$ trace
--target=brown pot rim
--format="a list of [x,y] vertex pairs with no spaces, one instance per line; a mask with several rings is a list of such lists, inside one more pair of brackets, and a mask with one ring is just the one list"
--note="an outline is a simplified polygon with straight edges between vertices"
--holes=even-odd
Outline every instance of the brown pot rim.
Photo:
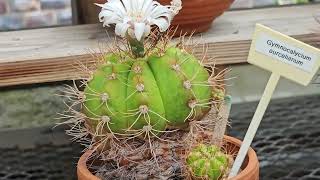
[[[248,176],[254,172],[256,171],[259,172],[259,163],[258,158],[255,151],[250,147],[247,153],[248,163],[246,167],[236,176],[228,180],[247,179],[248,179]],[[224,136],[224,139],[228,142],[235,144],[240,147],[242,143],[240,140],[230,136]]]
[[[236,176],[230,179],[231,180],[244,179],[248,179],[248,176],[254,172],[258,171],[259,173],[259,164],[257,156],[254,150],[250,147],[247,154],[248,162],[247,166]],[[96,176],[93,175],[89,170],[87,166],[87,160],[89,159],[93,152],[92,150],[88,150],[81,156],[78,162],[77,169],[78,180],[102,180]],[[240,140],[230,136],[224,136],[225,141],[236,145],[240,147],[242,143]]]
[[77,165],[77,172],[78,180],[101,180],[101,179],[94,175],[90,172],[87,166],[87,161],[93,153],[95,151],[91,150],[89,150],[85,152],[80,158]]

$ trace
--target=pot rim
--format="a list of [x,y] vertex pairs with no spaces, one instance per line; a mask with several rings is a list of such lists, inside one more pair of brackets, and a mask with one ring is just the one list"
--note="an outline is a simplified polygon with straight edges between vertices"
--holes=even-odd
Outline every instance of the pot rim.
[[[77,169],[77,173],[78,175],[79,180],[101,180],[101,179],[93,175],[89,170],[87,166],[87,161],[90,157],[94,151],[92,150],[88,150],[81,156],[78,162]],[[250,147],[250,148],[247,153],[248,163],[244,169],[236,176],[228,180],[246,179],[245,178],[254,171],[259,171],[259,164],[257,156],[254,150]],[[242,143],[240,140],[230,136],[224,136],[225,141],[226,141],[240,147]],[[83,177],[83,179],[80,179],[79,177]]]
[[[102,180],[96,176],[93,175],[89,170],[87,166],[87,161],[93,153],[95,151],[91,150],[87,150],[80,158],[77,165],[77,171],[78,179],[81,180]],[[80,177],[84,177],[82,179],[78,178]]]
[[[248,177],[249,174],[254,171],[259,171],[259,163],[258,158],[256,154],[256,153],[252,147],[250,147],[247,153],[246,159],[247,157],[248,161],[248,162],[245,168],[240,171],[237,176],[231,178],[228,180],[246,179],[245,177]],[[240,147],[242,143],[240,140],[230,136],[226,136],[225,134],[224,138],[226,141],[236,145]]]

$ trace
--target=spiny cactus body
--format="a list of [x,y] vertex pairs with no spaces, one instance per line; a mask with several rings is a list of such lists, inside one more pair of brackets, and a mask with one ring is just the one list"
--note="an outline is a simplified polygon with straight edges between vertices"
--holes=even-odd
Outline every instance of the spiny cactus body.
[[225,173],[228,166],[228,156],[222,152],[220,150],[217,146],[213,145],[208,145],[200,144],[189,153],[186,160],[187,161],[187,165],[189,168],[189,170],[194,178],[209,180],[217,180],[221,178]]
[[141,58],[131,59],[127,57],[125,59],[119,55],[111,54],[105,57],[106,63],[100,65],[89,82],[85,89],[84,112],[87,117],[88,124],[98,132],[110,132],[120,134],[132,134],[141,135],[145,132],[156,135],[164,131],[169,127],[180,128],[186,127],[188,120],[198,120],[204,116],[209,110],[212,96],[212,89],[208,82],[209,74],[207,71],[195,57],[175,47],[170,47],[160,56],[156,55],[152,55]]

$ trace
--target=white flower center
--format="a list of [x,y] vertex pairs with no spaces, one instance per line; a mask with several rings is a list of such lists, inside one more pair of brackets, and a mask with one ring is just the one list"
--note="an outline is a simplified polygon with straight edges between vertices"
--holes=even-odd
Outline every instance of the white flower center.
[[128,17],[131,17],[132,19],[131,23],[138,22],[144,22],[144,16],[145,16],[143,12],[135,12],[131,11],[127,13]]

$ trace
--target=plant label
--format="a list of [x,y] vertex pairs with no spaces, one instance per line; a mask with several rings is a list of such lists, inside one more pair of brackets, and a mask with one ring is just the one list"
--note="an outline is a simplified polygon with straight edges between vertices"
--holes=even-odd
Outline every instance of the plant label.
[[277,74],[281,76],[294,81],[305,86],[308,85],[316,73],[320,65],[320,50],[316,48],[304,43],[285,35],[273,30],[260,24],[257,24],[253,38],[249,54],[248,61],[250,63]]
[[272,72],[263,94],[252,119],[232,168],[228,177],[233,177],[237,175],[244,160],[259,126],[270,101],[273,93],[281,76],[287,78],[305,86],[309,84],[313,77],[316,73],[320,65],[320,50],[271,29],[257,23],[248,58],[248,62],[255,65]]

